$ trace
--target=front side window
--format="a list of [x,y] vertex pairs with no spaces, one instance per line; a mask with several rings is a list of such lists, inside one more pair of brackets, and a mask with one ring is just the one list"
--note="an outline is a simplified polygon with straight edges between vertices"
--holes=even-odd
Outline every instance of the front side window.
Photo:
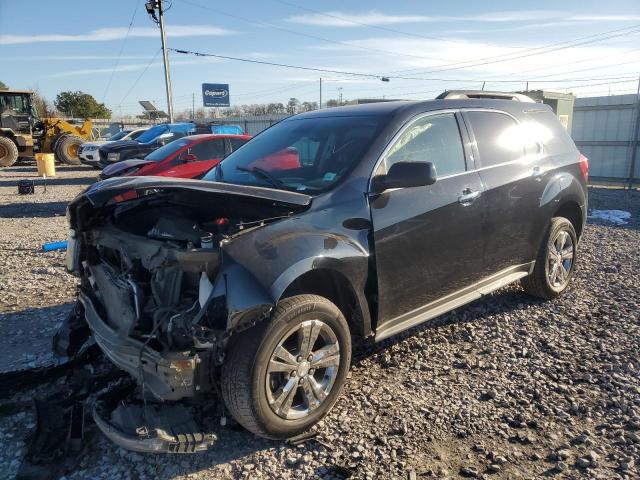
[[387,153],[384,159],[384,164],[387,170],[396,162],[430,162],[435,165],[438,178],[463,172],[466,170],[463,146],[457,121],[453,113],[430,115],[414,121],[401,135]]
[[281,122],[266,130],[238,150],[233,152],[215,169],[209,172],[203,179],[207,180],[284,189],[316,194],[327,190],[348,174],[362,158],[384,125],[384,118],[373,116],[328,116],[322,117],[294,118]]
[[511,117],[503,113],[483,111],[471,111],[466,113],[471,123],[471,127],[474,133],[482,167],[488,167],[521,159],[527,150],[527,142],[530,143],[532,137],[525,134],[525,130]]

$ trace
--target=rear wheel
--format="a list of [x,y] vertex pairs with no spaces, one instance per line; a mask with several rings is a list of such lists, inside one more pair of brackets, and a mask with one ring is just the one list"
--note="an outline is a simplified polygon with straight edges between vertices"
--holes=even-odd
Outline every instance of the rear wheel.
[[73,165],[80,165],[81,161],[78,155],[78,151],[84,140],[80,137],[73,135],[63,135],[55,142],[55,153],[57,160],[63,163]]
[[522,286],[528,294],[545,299],[555,298],[566,290],[573,275],[577,258],[577,248],[578,242],[575,230],[571,222],[563,217],[554,217],[539,252],[533,272],[521,281]]
[[16,145],[10,138],[4,137],[0,137],[0,167],[7,167],[13,165],[17,161],[18,157],[18,150]]
[[265,321],[252,328],[231,337],[222,372],[222,392],[226,406],[237,421],[253,433],[270,438],[284,438],[293,436],[306,430],[322,418],[335,403],[343,387],[350,364],[351,353],[350,334],[346,320],[338,308],[326,298],[315,295],[299,295],[284,300],[279,303],[270,321]]

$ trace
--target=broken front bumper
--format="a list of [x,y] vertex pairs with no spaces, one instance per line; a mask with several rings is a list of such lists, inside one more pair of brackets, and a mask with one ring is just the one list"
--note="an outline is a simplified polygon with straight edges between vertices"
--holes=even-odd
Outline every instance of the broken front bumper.
[[203,433],[201,429],[192,416],[190,409],[182,405],[130,403],[125,400],[131,391],[129,385],[125,384],[107,391],[98,398],[94,406],[93,415],[94,421],[105,436],[118,445],[131,451],[151,453],[193,453],[206,450],[216,442],[217,438],[214,433]]
[[209,386],[208,373],[209,358],[204,354],[185,352],[169,352],[163,355],[137,340],[129,337],[125,337],[114,330],[101,318],[91,298],[87,294],[80,292],[79,299],[84,306],[86,320],[97,344],[109,359],[115,364],[130,374],[156,397],[161,400],[176,400],[187,397],[192,397]]

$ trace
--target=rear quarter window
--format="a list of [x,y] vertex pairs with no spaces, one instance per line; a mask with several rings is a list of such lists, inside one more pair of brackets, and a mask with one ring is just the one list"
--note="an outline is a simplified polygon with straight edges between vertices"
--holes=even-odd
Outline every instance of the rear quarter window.
[[539,111],[526,112],[525,117],[525,122],[532,122],[537,132],[538,140],[544,147],[544,152],[549,155],[557,155],[572,152],[576,150],[575,144],[566,130],[554,113],[550,111],[539,110]]

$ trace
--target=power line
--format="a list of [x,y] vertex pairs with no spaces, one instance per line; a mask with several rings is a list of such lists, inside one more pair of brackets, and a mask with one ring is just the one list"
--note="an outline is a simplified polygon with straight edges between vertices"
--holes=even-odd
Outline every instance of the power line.
[[[551,53],[557,51],[598,42],[603,41],[622,36],[636,34],[640,32],[640,25],[633,26],[609,31],[578,38],[573,40],[530,49],[531,53],[519,54],[505,54],[492,57],[487,57],[471,61],[459,62],[438,66],[432,70],[417,71],[416,69],[392,72],[390,73],[396,73],[411,72],[421,74],[436,73],[444,71],[458,70],[478,66],[484,66],[497,63],[506,62],[523,58]],[[502,58],[510,55],[510,58]],[[441,67],[451,67],[449,68],[439,68]],[[603,37],[601,38],[592,38],[594,37]]]
[[[502,59],[502,57],[514,55],[513,53],[439,65],[437,70],[425,71],[416,73],[433,73],[442,71],[455,70],[483,65],[510,61],[536,55],[542,55],[551,52],[606,40],[620,36],[640,32],[640,24],[634,26],[593,34],[567,41],[550,44],[544,46],[523,50],[533,52]],[[362,46],[352,43],[348,43],[330,39],[293,30],[266,22],[254,20],[197,3],[190,0],[182,0],[183,2],[199,8],[211,11],[252,24],[265,26],[292,34],[354,48],[394,55],[432,60],[444,60],[437,58],[420,56]],[[417,69],[401,70],[389,73],[398,73],[414,71]],[[604,35],[610,35],[604,38],[596,38]],[[574,43],[587,39],[592,39],[579,43]],[[484,61],[480,63],[472,63],[480,60]],[[440,68],[442,67],[453,67],[451,68]],[[538,52],[536,50],[546,50]],[[389,76],[383,74],[379,76]],[[570,44],[565,46],[560,45]]]
[[163,49],[159,48],[156,52],[149,63],[148,63],[144,69],[136,79],[133,84],[124,96],[118,105],[118,106],[122,105],[124,101],[135,87],[136,87],[138,83],[142,77],[153,63],[161,51]]
[[[367,78],[384,79],[396,79],[420,81],[437,81],[454,82],[458,81],[469,82],[481,82],[481,79],[473,79],[435,78],[392,76],[386,77],[380,74],[356,72],[351,72],[347,71],[295,65],[232,56],[198,52],[189,50],[170,48],[170,50],[180,54],[191,55],[202,57],[211,57],[242,62],[302,70]],[[559,80],[561,79],[543,80],[529,79],[528,82],[549,83],[561,83],[571,81],[583,81],[600,80],[610,78],[622,78],[618,75],[613,77],[601,77],[581,79],[576,78]],[[491,82],[493,83],[521,83],[528,80],[497,80]],[[628,78],[636,78],[635,75]]]
[[135,0],[135,7],[130,21],[124,38],[113,69],[110,76],[102,97],[102,101],[104,102],[106,98],[106,95],[109,89],[113,79],[116,70],[119,65],[120,60],[129,35],[139,7],[140,0]]

